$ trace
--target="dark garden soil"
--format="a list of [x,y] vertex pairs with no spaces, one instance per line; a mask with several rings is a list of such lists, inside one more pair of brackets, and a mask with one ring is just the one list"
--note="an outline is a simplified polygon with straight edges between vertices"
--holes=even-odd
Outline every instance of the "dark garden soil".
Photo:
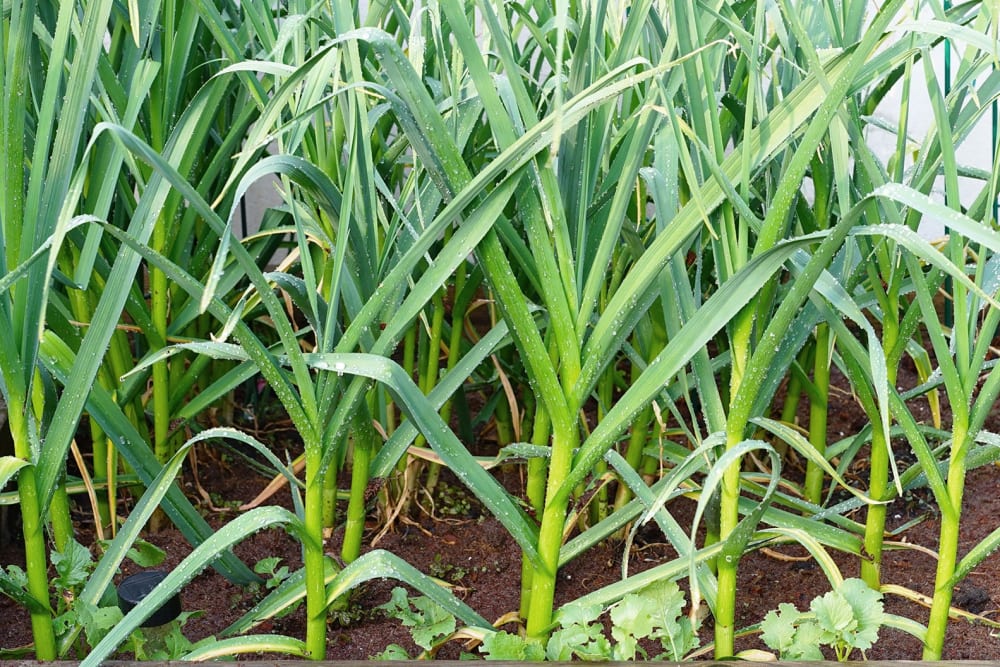
[[[482,616],[493,621],[519,608],[520,552],[497,521],[481,514],[475,501],[445,480],[445,491],[432,503],[425,496],[409,521],[399,523],[379,538],[375,547],[392,551],[420,570],[452,583],[458,595]],[[822,570],[797,547],[784,546],[745,554],[740,566],[737,627],[754,625],[781,602],[789,602],[804,610],[812,599],[830,589]],[[938,527],[929,495],[918,491],[892,504],[889,513],[890,529],[924,517],[892,538],[899,546],[885,556],[884,581],[927,596],[932,595]],[[327,657],[331,660],[368,659],[393,642],[417,652],[400,622],[385,618],[374,608],[387,601],[395,581],[374,581],[356,590],[344,618],[330,624]],[[627,554],[620,542],[602,545],[567,565],[560,573],[556,604],[569,601],[620,578],[622,559],[627,556],[630,574],[676,557],[657,531],[643,530]],[[234,507],[254,497],[269,482],[235,457],[199,450],[199,481],[211,499],[203,500],[189,471],[183,483],[212,522],[223,523],[234,515]],[[185,609],[204,612],[186,624],[184,632],[192,640],[218,633],[253,605],[264,593],[240,589],[209,569],[188,585],[181,595]],[[997,527],[1000,514],[1000,468],[990,465],[969,473],[962,522],[962,553]],[[984,561],[958,588],[955,605],[1000,621],[1000,558],[995,554]],[[945,646],[944,659],[1000,660],[1000,638],[991,627],[953,619]],[[302,563],[297,545],[285,532],[270,530],[253,535],[236,548],[237,555],[251,565],[264,558],[277,555],[292,568]],[[27,614],[7,598],[0,596],[0,647],[11,649],[31,642]],[[884,628],[868,659],[918,660],[922,652],[918,641],[901,632]],[[858,431],[864,415],[846,391],[833,392],[829,431],[833,440]],[[175,530],[166,530],[147,538],[167,552],[166,569],[175,566],[190,549]],[[885,610],[927,623],[927,608],[896,595],[886,595]],[[257,630],[300,636],[304,633],[302,609]],[[692,503],[683,500],[670,507],[681,525],[691,525]],[[843,576],[858,576],[858,557],[836,554]],[[0,563],[24,562],[20,545],[0,549]],[[500,471],[508,488],[519,485],[519,470]],[[739,639],[737,649],[765,648],[754,636]],[[457,658],[462,647],[454,641],[438,657]],[[865,475],[862,460],[850,481],[863,487]],[[289,505],[291,496],[285,487],[271,501]],[[335,533],[328,542],[329,554],[339,554],[339,535]],[[703,642],[710,641],[711,618],[703,625]],[[1000,419],[995,419],[987,428],[1000,431]],[[371,549],[374,530],[368,535],[366,549]],[[81,536],[87,533],[86,521],[81,518]],[[922,407],[913,407],[919,419]],[[862,509],[854,518],[864,520]],[[795,475],[792,461],[788,473]]]

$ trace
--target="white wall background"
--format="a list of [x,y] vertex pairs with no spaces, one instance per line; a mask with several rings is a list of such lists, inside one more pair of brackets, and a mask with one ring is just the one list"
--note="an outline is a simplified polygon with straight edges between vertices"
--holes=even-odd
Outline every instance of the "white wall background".
[[[997,155],[996,139],[993,135],[991,109],[986,109],[973,131],[956,146],[957,161],[960,166],[971,167],[991,171]],[[916,63],[913,69],[909,99],[910,108],[907,132],[912,141],[911,147],[915,148],[923,144],[935,122],[925,78],[923,63]],[[870,125],[867,136],[868,144],[884,164],[895,150],[896,134]],[[900,106],[902,99],[902,86],[897,84],[875,114],[898,127]],[[986,184],[981,180],[962,177],[959,180],[960,198],[963,207],[969,207]],[[945,83],[945,48],[943,44],[931,52],[931,61],[939,87],[942,91]],[[924,238],[935,239],[941,238],[946,233],[941,220],[925,217],[919,231]],[[951,75],[954,79],[965,45],[953,42],[951,46]],[[945,202],[944,180],[939,176],[930,195],[937,201]],[[920,13],[920,18],[931,18],[934,14],[922,3],[924,8]],[[906,167],[913,165],[910,159]]]

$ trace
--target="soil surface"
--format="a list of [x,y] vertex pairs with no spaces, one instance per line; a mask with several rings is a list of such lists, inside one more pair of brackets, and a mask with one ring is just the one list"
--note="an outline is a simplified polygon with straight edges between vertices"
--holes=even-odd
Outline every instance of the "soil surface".
[[[434,498],[422,495],[409,520],[396,522],[389,531],[377,536],[373,520],[364,547],[390,550],[423,572],[451,582],[463,600],[491,622],[518,610],[521,560],[518,547],[496,520],[483,514],[478,504],[446,475]],[[756,624],[782,601],[806,610],[811,599],[831,589],[823,571],[798,546],[778,546],[745,554],[739,566],[737,628]],[[928,492],[917,491],[892,504],[889,511],[889,529],[915,522],[891,538],[897,547],[884,556],[884,581],[930,597],[933,590],[939,524]],[[373,581],[354,591],[347,611],[329,628],[327,658],[331,660],[369,659],[394,642],[417,654],[407,629],[375,608],[388,600],[396,581]],[[624,544],[610,541],[577,558],[560,572],[555,604],[564,603],[619,579],[624,558],[632,574],[676,557],[658,530],[642,529],[626,554]],[[188,468],[182,483],[213,524],[220,525],[234,516],[238,505],[253,499],[270,480],[252,471],[238,455],[199,448],[197,480]],[[188,621],[183,632],[193,641],[219,633],[264,595],[264,591],[239,588],[209,569],[193,580],[182,592],[184,609],[204,612]],[[989,465],[969,473],[962,519],[961,555],[997,527],[1000,514],[1000,468]],[[954,605],[995,620],[1000,608],[1000,556],[991,555],[958,587]],[[997,631],[983,624],[952,620],[943,657],[950,660],[1000,660],[1000,641]],[[302,564],[298,543],[279,529],[252,534],[234,550],[249,565],[276,555],[293,570]],[[27,612],[0,595],[0,648],[11,649],[31,643]],[[883,628],[878,641],[865,657],[884,660],[919,660],[922,654],[919,641],[901,632]],[[846,391],[833,392],[829,426],[832,441],[859,430],[863,413]],[[175,530],[169,529],[145,537],[166,551],[165,569],[177,565],[191,549]],[[884,598],[886,611],[926,623],[928,612],[925,606],[891,593]],[[303,637],[305,616],[301,609],[258,630]],[[844,577],[858,576],[859,562],[855,555],[833,554]],[[680,500],[669,508],[683,527],[691,524],[693,502]],[[0,564],[23,563],[22,546],[12,543],[0,548]],[[520,488],[520,469],[499,471],[507,488]],[[86,506],[79,506],[80,541],[91,539]],[[755,634],[738,639],[737,649],[765,648]],[[463,646],[453,641],[437,657],[458,658]],[[290,493],[285,487],[268,501],[291,507]],[[327,542],[328,552],[338,556],[341,536],[336,531]],[[864,470],[853,470],[850,482],[864,488]],[[702,625],[703,645],[711,641],[711,618]],[[788,462],[785,474],[795,476],[798,463]],[[994,419],[986,428],[1000,432],[1000,420]],[[274,422],[271,435],[280,434],[284,424]],[[130,565],[123,568],[122,577],[138,569]],[[863,509],[852,518],[863,522]],[[926,408],[916,405],[917,417]]]

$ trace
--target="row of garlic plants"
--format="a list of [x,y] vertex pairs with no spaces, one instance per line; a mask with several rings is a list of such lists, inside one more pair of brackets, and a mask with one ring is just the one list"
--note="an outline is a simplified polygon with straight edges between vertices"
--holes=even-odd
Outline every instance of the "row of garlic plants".
[[[72,541],[66,465],[84,414],[94,444],[92,469],[82,468],[98,525],[115,536],[79,599],[97,604],[124,555],[157,505],[199,548],[151,597],[97,644],[87,660],[103,660],[166,596],[211,563],[236,582],[254,577],[227,549],[251,530],[283,524],[303,542],[304,570],[233,628],[232,652],[261,646],[322,659],[329,608],[371,577],[396,576],[437,600],[468,624],[489,630],[489,622],[397,558],[360,549],[372,489],[385,482],[394,507],[438,472],[405,464],[410,445],[427,446],[508,530],[523,552],[521,615],[528,640],[543,642],[561,617],[553,602],[559,567],[636,522],[655,520],[680,557],[590,596],[608,605],[656,578],[690,577],[695,607],[702,597],[714,616],[716,657],[733,655],[738,562],[747,549],[769,540],[801,542],[824,564],[830,549],[858,554],[865,582],[879,588],[886,503],[912,484],[928,484],[943,515],[939,568],[924,657],[940,658],[952,587],[1000,541],[996,533],[958,561],[957,540],[965,470],[997,458],[984,425],[1000,381],[987,357],[997,324],[994,216],[998,174],[962,164],[960,147],[997,97],[995,18],[981,3],[928,7],[918,20],[910,3],[680,2],[392,2],[185,3],[13,2],[4,17],[4,169],[2,318],[14,336],[0,344],[0,373],[17,451],[3,460],[5,478],[16,474],[28,565],[26,590],[3,581],[32,614],[36,656],[49,660],[67,652],[80,630],[53,628],[46,552]],[[192,443],[215,438],[256,446],[294,486],[297,510],[253,509],[214,534],[170,480]],[[234,427],[205,430],[180,447],[179,424],[195,430],[206,408],[257,377],[267,382],[304,441],[301,469],[286,465]],[[470,377],[490,387],[499,440],[526,466],[525,504],[488,473],[452,430],[450,416]],[[843,370],[872,426],[840,442],[826,442],[826,401],[833,367]],[[248,187],[265,177],[276,177],[285,203],[266,214],[260,234],[240,239],[233,220]],[[252,626],[304,597],[308,624],[304,641],[250,635]],[[895,89],[902,90],[895,149],[885,161],[865,141]],[[943,392],[953,412],[946,431],[916,422],[905,401]],[[681,493],[695,497],[708,530],[704,544],[662,508]],[[146,485],[142,503],[119,529],[114,512],[118,484],[130,476]],[[910,92],[928,90],[935,119],[925,137],[909,132]],[[850,488],[842,476],[863,444],[870,446],[871,476],[864,488]],[[809,463],[802,487],[781,476],[782,452],[791,447]],[[927,215],[948,223],[946,246],[933,247],[914,232]],[[927,380],[917,391],[901,394],[895,376],[907,355]],[[947,45],[960,55],[947,87],[934,70],[931,54]],[[346,523],[339,562],[324,552],[324,530]],[[919,463],[901,469],[889,443],[901,433]],[[808,436],[788,427],[800,395],[809,402]],[[933,297],[943,290],[954,305],[948,325],[939,319]],[[980,195],[962,207],[958,177],[977,182]],[[742,465],[750,453],[769,464],[763,478]],[[846,487],[853,499],[828,509],[833,487]],[[772,403],[782,381],[790,387],[783,411]],[[337,514],[338,488],[350,486],[344,513]],[[492,315],[468,324],[483,300]],[[943,202],[928,197],[944,174]],[[845,515],[866,505],[864,525]]]

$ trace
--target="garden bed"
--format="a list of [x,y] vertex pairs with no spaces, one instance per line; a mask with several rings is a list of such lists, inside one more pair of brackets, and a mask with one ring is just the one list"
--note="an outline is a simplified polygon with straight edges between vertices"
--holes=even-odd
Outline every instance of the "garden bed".
[[[904,0],[681,2],[182,2],[47,3],[13,0],[0,20],[6,51],[0,156],[7,194],[0,203],[0,390],[10,443],[0,443],[0,503],[17,503],[22,530],[0,526],[0,592],[0,658],[149,659],[246,657],[255,652],[336,660],[486,657],[534,659],[747,658],[997,659],[1000,421],[1000,197],[1000,99],[994,2],[916,8]],[[170,571],[123,617],[113,593],[138,568]],[[235,224],[248,187],[270,181],[281,197],[253,228]],[[135,631],[177,594],[189,612],[173,629]],[[301,498],[282,488],[254,509],[246,507],[276,475],[302,486]]]
[[[392,552],[421,571],[450,584],[459,597],[482,616],[492,621],[518,609],[521,555],[512,537],[447,473],[433,498],[421,497],[413,515],[380,536],[374,521],[366,535],[365,551],[375,547]],[[825,574],[800,546],[784,546],[747,552],[739,566],[737,628],[757,624],[783,601],[805,610],[812,599],[831,590]],[[930,493],[919,488],[890,505],[887,530],[900,529],[884,559],[884,582],[927,596],[932,596],[939,525]],[[387,602],[397,582],[385,580],[366,583],[353,592],[348,608],[332,617],[327,643],[327,661],[367,661],[395,643],[414,656],[420,654],[406,627],[377,608]],[[270,480],[250,472],[242,460],[207,448],[199,450],[198,479],[186,471],[183,484],[213,525],[221,525],[235,516],[238,506],[254,498]],[[228,582],[214,570],[207,570],[187,585],[182,594],[184,609],[198,613],[187,621],[183,632],[192,642],[219,633],[262,598],[265,589],[244,589]],[[575,559],[561,570],[555,595],[558,606],[620,579],[625,545],[610,540]],[[970,472],[963,513],[960,555],[992,531],[1000,514],[1000,470],[993,464]],[[982,562],[957,588],[953,606],[995,620],[1000,604],[1000,555],[994,554]],[[948,660],[1000,661],[1000,640],[995,629],[981,623],[951,620],[943,657]],[[293,570],[302,565],[299,543],[279,529],[260,531],[237,546],[234,552],[250,566],[273,556]],[[677,557],[657,528],[649,525],[640,530],[627,555],[630,575]],[[883,628],[876,644],[865,656],[872,660],[919,660],[922,648],[919,641],[904,632]],[[31,643],[28,613],[0,595],[0,646],[8,649]],[[829,428],[831,440],[858,430],[859,413],[847,391],[832,393]],[[145,537],[167,553],[162,569],[173,569],[191,550],[177,530],[168,529]],[[928,609],[897,594],[885,595],[885,611],[927,624]],[[302,609],[256,630],[303,638],[304,614]],[[669,507],[681,526],[691,526],[695,503],[681,498]],[[855,555],[833,554],[844,577],[858,576],[859,561]],[[496,471],[505,487],[515,490],[523,483],[519,467]],[[22,546],[9,545],[0,550],[0,563],[22,563]],[[737,640],[737,650],[766,649],[756,633]],[[453,641],[445,645],[436,657],[458,659],[464,643]],[[269,433],[256,433],[294,448],[279,425]],[[334,532],[326,546],[327,553],[339,555],[341,531]],[[286,487],[269,500],[291,507],[291,497]],[[701,627],[702,644],[711,642],[711,619]],[[491,434],[479,433],[478,447],[489,450]],[[851,481],[863,485],[864,470],[851,470]],[[791,477],[801,474],[793,460],[784,472]],[[87,540],[88,522],[80,521],[81,540]],[[127,561],[122,577],[139,569]],[[270,659],[275,656],[240,656],[244,660]],[[922,409],[918,401],[910,407],[918,415]]]

